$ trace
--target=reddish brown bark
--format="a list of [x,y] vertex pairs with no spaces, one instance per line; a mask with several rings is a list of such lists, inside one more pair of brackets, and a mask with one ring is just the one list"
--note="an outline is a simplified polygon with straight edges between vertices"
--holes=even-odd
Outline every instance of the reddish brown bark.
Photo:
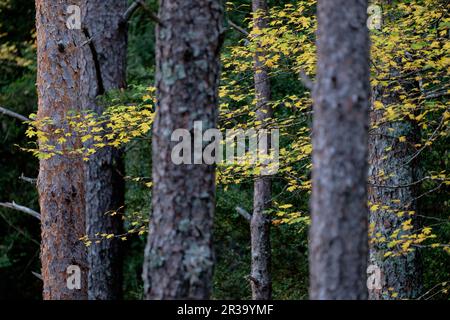
[[[84,165],[80,156],[56,155],[50,159],[40,161],[40,170],[38,182],[39,198],[41,213],[42,235],[41,254],[43,285],[43,298],[48,300],[59,299],[87,299],[87,274],[88,270],[86,248],[79,238],[85,234],[85,189]],[[83,56],[76,47],[81,41],[81,36],[79,30],[69,30],[66,26],[66,9],[68,5],[76,4],[80,5],[80,1],[50,1],[36,0],[36,18],[38,63],[37,87],[39,100],[38,107],[38,119],[49,117],[53,120],[53,125],[43,128],[49,130],[66,127],[65,119],[67,114],[70,110],[80,110],[82,103],[80,99],[80,77],[79,66],[85,62]],[[66,272],[69,265],[77,265],[81,270],[81,289],[70,290],[67,286],[66,280],[67,276]],[[80,147],[80,141],[74,138],[69,138],[64,147],[68,149]],[[55,140],[51,138],[48,144],[57,145]],[[40,148],[45,148],[41,140]]]

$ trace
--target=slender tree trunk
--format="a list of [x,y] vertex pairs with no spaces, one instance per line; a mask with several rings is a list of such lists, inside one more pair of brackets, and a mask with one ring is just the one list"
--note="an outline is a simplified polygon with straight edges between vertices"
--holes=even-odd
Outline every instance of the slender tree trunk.
[[313,131],[313,172],[312,223],[310,233],[310,299],[366,299],[368,295],[366,284],[366,270],[368,257],[367,198],[367,154],[370,95],[369,68],[369,37],[366,25],[367,13],[367,0],[318,0],[318,57],[317,86],[314,93],[315,105]]
[[199,164],[187,164],[175,165],[171,159],[172,148],[176,143],[171,141],[171,135],[174,130],[182,128],[194,133],[194,121],[201,121],[205,130],[216,127],[220,65],[219,59],[222,31],[222,7],[219,0],[161,0],[159,16],[161,23],[157,29],[157,48],[156,52],[157,68],[156,81],[158,105],[153,132],[153,179],[154,185],[152,202],[153,208],[143,271],[145,298],[150,299],[205,299],[210,297],[214,259],[212,247],[212,236],[215,190],[215,169],[213,165]]
[[[415,189],[412,183],[416,180],[415,173],[415,162],[408,162],[414,152],[413,146],[415,138],[413,123],[403,122],[386,122],[383,118],[385,110],[383,109],[373,109],[371,113],[371,119],[373,127],[370,137],[369,152],[370,167],[369,172],[369,202],[373,208],[370,214],[370,222],[373,227],[373,235],[377,236],[371,241],[370,250],[370,264],[380,269],[381,279],[371,287],[369,293],[370,299],[376,300],[385,299],[412,299],[417,297],[421,288],[420,284],[421,272],[419,254],[417,250],[404,255],[385,258],[385,253],[394,250],[387,246],[394,231],[400,228],[405,221],[413,218],[413,225],[416,225],[415,212],[417,208],[415,198]],[[396,104],[401,103],[398,93],[391,88],[375,88],[374,99],[382,102],[385,107]],[[403,143],[398,138],[403,136],[407,139]],[[385,241],[372,241],[376,238],[381,240],[384,236]],[[400,235],[411,233],[403,230]]]
[[[48,159],[40,160],[40,170],[38,182],[39,198],[41,213],[42,237],[41,254],[43,285],[43,298],[47,300],[61,299],[74,300],[87,299],[87,278],[88,270],[86,248],[79,238],[85,235],[85,188],[84,165],[80,156],[72,155],[58,155]],[[38,62],[37,85],[39,101],[38,106],[38,119],[49,117],[53,120],[53,125],[48,125],[46,129],[64,128],[66,114],[71,110],[79,110],[84,100],[80,95],[80,76],[79,67],[85,63],[83,56],[76,47],[81,41],[81,36],[79,30],[69,30],[66,26],[67,15],[66,10],[68,5],[80,5],[80,1],[68,1],[64,0],[54,1],[36,0],[36,18]],[[70,289],[67,285],[67,269],[71,266],[76,266],[80,268],[81,289]],[[80,147],[80,141],[69,137],[63,148],[67,149]],[[56,141],[51,137],[47,144],[56,145]],[[40,141],[40,149],[45,149],[44,144]]]
[[[254,207],[251,222],[251,231],[252,265],[251,275],[252,297],[255,300],[266,300],[271,299],[272,290],[271,275],[271,268],[270,223],[270,218],[265,211],[271,207],[271,178],[267,176],[256,177],[254,185]],[[269,74],[264,62],[265,52],[259,47],[254,57],[254,74],[257,114],[256,118],[263,124],[272,117],[272,109],[270,105],[270,96],[271,94]],[[255,14],[254,23],[255,28],[260,30],[267,27],[267,23],[268,6],[266,0],[253,0],[253,13]]]
[[[83,12],[83,20],[82,31],[87,40],[92,39],[84,50],[86,56],[87,64],[83,70],[83,83],[89,97],[89,104],[84,108],[99,113],[104,111],[102,106],[96,103],[95,98],[111,90],[125,87],[126,75],[127,28],[121,17],[127,8],[127,0],[87,0]],[[122,230],[122,222],[120,213],[112,216],[110,212],[119,210],[124,204],[124,182],[121,175],[123,171],[122,155],[120,151],[112,148],[104,148],[92,156],[86,166],[86,221],[87,233],[90,238],[98,238],[97,234],[120,234]],[[89,271],[89,299],[96,300],[116,300],[122,298],[122,253],[120,239],[115,238],[103,240],[99,243],[93,242],[88,251]]]

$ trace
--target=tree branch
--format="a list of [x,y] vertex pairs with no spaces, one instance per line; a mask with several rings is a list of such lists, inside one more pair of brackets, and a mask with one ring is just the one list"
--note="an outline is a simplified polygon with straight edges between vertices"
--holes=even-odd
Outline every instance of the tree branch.
[[43,280],[43,278],[41,274],[35,272],[31,272],[35,277],[41,280]]
[[369,181],[369,185],[376,188],[386,188],[395,189],[408,188],[414,186],[423,182],[427,180],[440,181],[445,181],[445,179],[440,179],[432,178],[431,176],[427,176],[419,180],[414,181],[410,183],[401,185],[382,185],[371,183]]
[[1,203],[0,201],[0,206],[7,208],[16,210],[22,212],[26,213],[34,217],[39,220],[41,220],[41,215],[37,212],[29,208],[19,205],[14,202],[10,203]]
[[450,92],[447,90],[442,90],[444,91],[434,92],[426,94],[424,98],[427,99],[435,99],[441,97],[450,95]]
[[232,21],[229,18],[228,20],[228,24],[234,29],[242,34],[247,37],[251,34],[243,28],[236,24]]
[[125,21],[129,21],[129,20],[134,13],[139,7],[140,6],[139,1],[134,1],[125,12],[122,17],[122,20]]
[[36,184],[37,183],[37,179],[35,178],[31,178],[24,176],[23,172],[19,178],[21,180],[32,184]]
[[30,119],[24,116],[7,109],[2,107],[0,107],[0,113],[4,114],[17,119],[23,122],[31,121],[30,120]]
[[259,286],[260,284],[260,283],[257,279],[250,275],[247,276],[248,280],[252,281],[255,285]]
[[[408,160],[404,163],[403,162],[402,166],[408,165],[410,163],[421,154],[422,151],[426,149],[429,145],[428,143],[425,143],[422,148],[421,148]],[[445,121],[445,114],[441,119],[439,124],[434,131],[431,136],[427,141],[428,142],[432,142],[435,138],[437,136],[438,132],[443,125]]]
[[243,217],[248,221],[251,221],[251,214],[249,213],[244,209],[240,207],[236,207],[236,211]]
[[140,0],[135,0],[129,7],[125,12],[122,17],[122,21],[124,22],[128,22],[132,16],[139,7],[143,9],[148,15],[150,19],[159,24],[162,25],[161,21],[160,20],[156,14],[146,5],[144,1]]

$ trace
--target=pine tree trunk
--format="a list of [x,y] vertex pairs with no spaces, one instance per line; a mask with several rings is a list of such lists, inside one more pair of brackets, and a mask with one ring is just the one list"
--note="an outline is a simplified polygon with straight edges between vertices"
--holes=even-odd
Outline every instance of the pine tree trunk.
[[[80,156],[72,155],[58,155],[51,158],[41,160],[38,184],[42,232],[41,254],[43,285],[43,298],[47,300],[78,300],[87,298],[87,278],[88,270],[86,248],[79,238],[85,235],[85,187],[84,164]],[[66,9],[68,5],[79,4],[79,1],[52,1],[36,0],[36,18],[38,62],[37,81],[38,99],[38,119],[49,117],[55,122],[43,129],[51,130],[58,128],[64,128],[66,115],[71,110],[80,110],[83,101],[79,94],[81,83],[79,66],[85,63],[83,56],[75,46],[81,42],[81,35],[79,30],[69,30],[66,26]],[[81,269],[80,277],[81,288],[71,290],[67,285],[67,268],[73,264]],[[80,147],[81,142],[74,138],[69,137],[64,147],[68,149]],[[46,144],[57,145],[55,137],[50,139]],[[40,148],[45,149],[44,144],[40,140]]]
[[[126,66],[127,32],[126,24],[122,20],[122,16],[127,8],[127,0],[87,0],[83,17],[83,32],[86,38],[92,38],[85,49],[87,64],[83,70],[83,80],[88,92],[84,92],[89,96],[89,104],[84,108],[99,113],[105,110],[95,102],[95,98],[110,90],[124,88],[126,81]],[[111,216],[111,211],[116,211],[124,205],[124,197],[123,164],[121,151],[109,147],[101,150],[92,156],[86,166],[86,217],[87,233],[90,238],[98,238],[98,234],[120,234],[122,230],[121,214]],[[122,263],[123,259],[120,239],[114,238],[97,243],[93,242],[88,251],[89,271],[89,299],[96,300],[116,300],[122,298]]]
[[171,159],[172,148],[176,143],[171,141],[171,135],[174,130],[184,128],[193,133],[194,121],[202,121],[204,130],[216,127],[220,65],[219,59],[222,30],[222,7],[219,0],[161,0],[159,16],[161,23],[157,29],[157,47],[156,52],[157,68],[156,81],[158,105],[153,131],[153,195],[152,200],[153,212],[151,218],[143,272],[145,297],[149,299],[205,299],[210,298],[214,260],[212,246],[212,233],[215,202],[215,166],[201,164],[189,164],[175,165]]
[[[371,133],[369,137],[369,202],[373,208],[370,213],[370,223],[373,227],[373,233],[379,239],[384,237],[387,241],[377,242],[371,241],[369,253],[369,263],[380,270],[381,279],[377,279],[378,283],[373,283],[369,291],[369,299],[374,300],[384,300],[394,299],[394,294],[398,295],[395,299],[413,299],[419,296],[421,288],[421,263],[418,251],[411,252],[405,255],[385,258],[385,253],[392,250],[387,247],[391,234],[407,220],[412,219],[413,225],[417,225],[416,213],[410,216],[409,212],[416,212],[417,208],[415,198],[416,190],[412,184],[416,179],[416,161],[408,162],[415,149],[411,147],[416,139],[415,128],[413,123],[385,121],[383,117],[386,107],[401,103],[398,91],[391,87],[384,87],[374,87],[373,102],[380,101],[385,108],[375,109],[373,103],[370,117],[372,126]],[[399,76],[398,71],[392,69],[390,75],[394,78]],[[403,136],[407,139],[404,143],[398,140]],[[389,206],[388,210],[383,209],[383,206]],[[386,5],[391,1],[384,0]]]
[[367,164],[370,93],[369,70],[369,34],[366,26],[367,14],[367,0],[318,0],[318,59],[317,84],[314,94],[315,105],[313,131],[313,164],[312,223],[310,233],[310,299],[366,299],[368,294],[366,283],[366,271],[368,256]]
[[[415,214],[416,209],[415,190],[413,183],[416,179],[415,174],[415,162],[408,162],[414,152],[413,144],[415,139],[414,128],[413,124],[406,122],[387,122],[383,120],[384,109],[373,109],[371,113],[371,121],[374,126],[371,132],[369,148],[369,202],[373,208],[370,214],[370,222],[373,227],[373,234],[378,239],[385,237],[385,241],[371,241],[370,250],[370,264],[380,269],[381,279],[373,286],[369,292],[370,299],[376,300],[393,299],[412,299],[417,297],[421,290],[420,282],[421,272],[419,254],[417,250],[404,255],[385,258],[385,253],[394,249],[387,247],[394,230],[399,229],[406,220],[413,219],[413,225],[416,224]],[[391,88],[375,88],[373,100],[382,102],[385,107],[401,102],[397,92]],[[400,142],[399,137],[406,136],[406,142]],[[402,231],[401,235],[410,233],[410,231]],[[389,209],[382,208],[387,205]]]
[[[251,276],[252,298],[255,300],[266,300],[271,299],[272,289],[271,276],[271,272],[270,218],[265,211],[270,208],[271,202],[271,189],[272,183],[270,177],[265,176],[261,177],[257,177],[254,184],[254,207],[251,222],[251,237],[252,265]],[[270,96],[271,94],[269,72],[264,62],[265,51],[256,51],[254,58],[254,67],[255,71],[254,75],[257,113],[257,120],[263,124],[272,117],[272,109],[270,105]],[[267,27],[267,20],[268,8],[266,0],[253,0],[253,13],[257,14],[254,19],[255,28],[260,30]]]

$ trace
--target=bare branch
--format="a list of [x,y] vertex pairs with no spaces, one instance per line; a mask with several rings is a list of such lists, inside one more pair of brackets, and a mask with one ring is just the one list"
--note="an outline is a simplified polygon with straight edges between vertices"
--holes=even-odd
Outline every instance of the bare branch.
[[240,207],[236,207],[236,211],[243,217],[248,221],[251,221],[251,214],[249,213],[244,209]]
[[13,209],[18,211],[26,213],[34,217],[39,220],[41,220],[41,215],[37,212],[29,208],[19,205],[14,202],[10,203],[1,203],[0,201],[0,206],[7,208]]
[[229,18],[228,23],[232,28],[241,33],[245,36],[247,37],[251,34],[243,28],[236,24],[232,21]]
[[23,175],[23,172],[20,177],[19,178],[19,179],[32,184],[36,184],[37,183],[37,179],[35,178],[30,178]]
[[[430,137],[427,142],[432,142],[438,134],[438,132],[445,122],[445,114],[441,119],[439,124],[434,131]],[[425,143],[422,148],[421,148],[408,160],[403,164],[401,165],[403,166],[407,165],[410,163],[422,153],[429,145],[428,143]]]
[[31,121],[30,120],[30,119],[24,116],[12,111],[2,107],[0,107],[0,113],[4,114],[17,119],[23,122]]
[[149,16],[153,21],[161,25],[162,25],[162,23],[158,16],[147,6],[143,0],[139,0],[139,2],[142,8]]
[[382,185],[371,183],[369,181],[369,185],[375,188],[382,188],[395,189],[408,188],[414,186],[423,182],[427,180],[440,181],[445,181],[445,179],[440,179],[434,178],[430,176],[427,176],[419,180],[414,181],[410,183],[401,185]]
[[123,21],[129,21],[129,20],[134,13],[139,7],[140,6],[139,1],[134,1],[129,7],[123,15],[122,17]]
[[41,274],[35,272],[31,272],[35,277],[41,280],[43,280],[43,278]]
[[442,90],[444,91],[430,93],[426,94],[424,98],[427,99],[435,99],[441,97],[450,95],[450,92],[447,90]]
[[130,6],[123,15],[122,17],[122,21],[124,22],[128,22],[129,20],[135,12],[139,7],[143,9],[148,15],[150,19],[159,24],[162,25],[161,21],[160,20],[156,14],[146,5],[144,1],[140,0],[135,0]]

